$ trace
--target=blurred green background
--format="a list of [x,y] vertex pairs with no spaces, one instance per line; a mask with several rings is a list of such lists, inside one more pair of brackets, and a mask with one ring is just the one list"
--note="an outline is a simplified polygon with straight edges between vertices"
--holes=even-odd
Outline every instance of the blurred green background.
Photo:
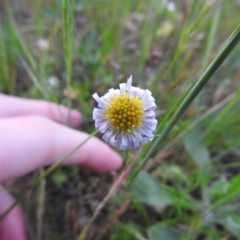
[[[187,90],[203,73],[240,21],[240,0],[185,0],[181,1],[153,0],[83,0],[69,1],[69,6],[65,10],[61,0],[28,0],[0,0],[0,92],[7,94],[29,98],[43,99],[67,105],[79,110],[83,113],[84,121],[79,130],[90,132],[94,129],[92,111],[95,105],[92,94],[96,92],[100,95],[104,94],[108,89],[126,81],[129,76],[133,74],[133,85],[149,89],[155,97],[157,106],[156,114],[160,124],[166,113],[181,102],[181,97]],[[240,94],[239,90],[240,80],[240,47],[237,46],[183,116],[166,140],[134,181],[130,189],[122,187],[113,199],[108,203],[93,225],[87,239],[138,240],[223,239],[240,239],[240,137],[240,110],[239,106]],[[46,200],[43,219],[42,239],[77,239],[78,234],[91,217],[97,204],[103,199],[111,185],[115,175],[100,175],[73,167],[61,168],[47,180],[45,196]],[[39,192],[34,190],[27,194],[22,189],[36,176],[31,174],[18,181],[9,183],[9,187],[16,189],[16,197],[20,199],[26,214],[29,239],[36,239],[36,226]]]

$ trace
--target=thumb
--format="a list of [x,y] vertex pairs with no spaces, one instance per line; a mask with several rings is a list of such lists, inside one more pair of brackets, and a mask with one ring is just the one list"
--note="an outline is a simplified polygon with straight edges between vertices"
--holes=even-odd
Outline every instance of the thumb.
[[[22,210],[19,205],[17,205],[1,220],[0,221],[0,240],[17,240],[15,239],[22,240],[27,240],[24,225],[24,221],[23,214]],[[14,198],[0,185],[0,216],[15,202]]]

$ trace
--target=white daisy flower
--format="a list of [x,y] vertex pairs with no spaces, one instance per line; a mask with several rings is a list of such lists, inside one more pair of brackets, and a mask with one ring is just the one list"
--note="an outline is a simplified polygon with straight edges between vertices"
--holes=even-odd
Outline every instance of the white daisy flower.
[[98,102],[98,108],[93,109],[93,118],[95,121],[95,126],[103,135],[102,139],[112,146],[122,150],[139,147],[140,144],[145,144],[153,139],[153,132],[155,131],[157,124],[157,119],[155,119],[155,113],[154,111],[156,107],[155,100],[152,96],[150,91],[131,86],[132,84],[132,75],[127,81],[127,83],[120,84],[120,89],[110,89],[103,97],[99,97],[97,93],[93,94],[93,98]]

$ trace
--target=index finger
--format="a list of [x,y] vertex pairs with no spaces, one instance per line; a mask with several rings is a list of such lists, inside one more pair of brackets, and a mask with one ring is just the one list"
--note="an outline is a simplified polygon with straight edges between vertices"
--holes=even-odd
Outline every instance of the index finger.
[[[18,177],[44,166],[52,164],[64,156],[86,139],[89,135],[51,121],[46,118],[35,116],[33,117],[20,117],[5,119],[6,118],[0,119],[0,131],[1,135],[0,142],[0,182],[10,179]],[[89,168],[98,172],[108,172],[120,168],[122,164],[122,158],[107,145],[98,139],[93,137],[67,159],[63,164],[80,165]]]

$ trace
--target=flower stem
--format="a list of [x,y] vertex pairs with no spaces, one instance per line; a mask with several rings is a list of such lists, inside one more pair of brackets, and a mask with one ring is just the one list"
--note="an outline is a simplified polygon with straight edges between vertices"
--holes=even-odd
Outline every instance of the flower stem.
[[124,152],[124,156],[125,164],[128,165],[130,161],[130,151],[129,150],[125,150]]

